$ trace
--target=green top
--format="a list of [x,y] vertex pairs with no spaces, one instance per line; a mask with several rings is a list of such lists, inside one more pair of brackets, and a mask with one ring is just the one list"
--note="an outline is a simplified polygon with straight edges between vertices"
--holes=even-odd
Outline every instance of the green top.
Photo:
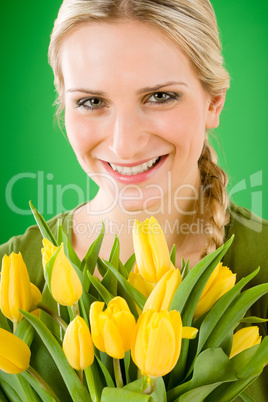
[[[235,235],[233,243],[223,259],[223,264],[229,267],[233,272],[237,274],[237,282],[244,277],[260,266],[261,270],[258,274],[247,286],[250,287],[261,283],[268,282],[268,222],[259,218],[248,210],[231,203],[229,208],[230,216],[230,221],[226,228],[225,242],[234,234]],[[5,254],[9,255],[13,251],[17,253],[21,252],[24,260],[28,269],[31,281],[41,289],[43,288],[44,281],[41,254],[42,242],[42,236],[37,226],[30,226],[23,235],[13,237],[6,243],[0,246],[0,260]],[[74,210],[58,215],[49,221],[48,224],[54,236],[57,238],[57,222],[60,220],[70,241],[72,240],[72,219]],[[246,391],[258,402],[265,402],[268,394],[268,387],[267,382],[264,377],[267,372],[267,367],[265,373]],[[256,302],[249,311],[249,315],[267,318],[268,302],[267,294]],[[260,324],[260,332],[263,336],[267,334],[267,323]]]

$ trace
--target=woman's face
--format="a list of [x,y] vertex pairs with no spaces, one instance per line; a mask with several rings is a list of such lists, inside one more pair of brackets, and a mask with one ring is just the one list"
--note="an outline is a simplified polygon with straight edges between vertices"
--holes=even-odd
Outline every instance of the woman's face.
[[203,145],[206,128],[216,127],[218,123],[218,114],[212,100],[204,90],[195,75],[186,56],[165,36],[158,30],[138,22],[121,22],[119,23],[93,23],[81,25],[64,39],[61,50],[61,63],[64,80],[65,123],[69,140],[82,167],[104,191],[107,197],[117,197],[116,204],[129,211],[136,211],[159,205],[160,200],[171,194],[192,186],[196,187],[199,182],[198,161]]

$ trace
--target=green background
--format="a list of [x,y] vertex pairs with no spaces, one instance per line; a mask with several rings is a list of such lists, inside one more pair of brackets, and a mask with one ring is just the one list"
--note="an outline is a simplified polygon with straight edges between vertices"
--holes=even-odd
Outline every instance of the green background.
[[[28,211],[29,198],[47,219],[62,211],[69,209],[93,196],[97,187],[91,183],[80,167],[67,140],[59,129],[53,116],[55,111],[52,105],[55,99],[52,72],[47,61],[47,51],[50,34],[61,0],[48,0],[44,2],[33,0],[22,1],[16,0],[11,2],[2,2],[1,7],[1,114],[1,178],[0,182],[1,208],[0,244],[4,242],[14,235],[22,233],[35,221]],[[268,165],[267,161],[268,139],[268,115],[267,111],[268,73],[267,69],[268,55],[268,0],[213,0],[223,43],[223,51],[227,67],[232,77],[231,88],[228,92],[220,126],[215,132],[213,143],[219,156],[220,165],[226,170],[229,176],[229,190],[233,193],[232,198],[239,204],[252,210],[268,220]],[[24,178],[20,180],[20,173]]]

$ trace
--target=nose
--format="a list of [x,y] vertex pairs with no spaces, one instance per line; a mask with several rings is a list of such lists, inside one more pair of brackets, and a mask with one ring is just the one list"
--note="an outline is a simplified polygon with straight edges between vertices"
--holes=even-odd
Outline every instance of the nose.
[[112,133],[111,140],[109,148],[113,151],[118,158],[122,159],[130,159],[145,152],[148,145],[149,139],[149,133],[144,129],[143,118],[137,115],[132,111],[128,112],[117,112],[113,122],[113,126],[111,127]]

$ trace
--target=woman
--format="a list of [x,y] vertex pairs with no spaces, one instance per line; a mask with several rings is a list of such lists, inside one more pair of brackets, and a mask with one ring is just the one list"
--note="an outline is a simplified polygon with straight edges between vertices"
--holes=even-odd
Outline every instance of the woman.
[[[107,259],[116,232],[120,239],[122,262],[132,254],[131,230],[134,217],[142,221],[153,214],[162,226],[169,246],[176,245],[176,259],[189,258],[192,267],[204,256],[217,248],[234,233],[235,239],[223,262],[236,272],[238,280],[261,265],[262,269],[255,283],[267,281],[267,255],[263,245],[268,239],[267,223],[250,214],[247,210],[228,203],[226,191],[227,176],[217,164],[214,152],[207,140],[207,131],[217,127],[229,84],[229,76],[223,65],[214,11],[208,0],[184,1],[167,0],[163,1],[112,1],[108,0],[98,1],[67,0],[63,2],[52,33],[49,51],[50,62],[54,73],[59,105],[58,114],[64,111],[67,135],[82,168],[101,188],[93,200],[50,221],[51,230],[55,233],[57,218],[61,219],[79,257],[83,258],[89,246],[96,237],[101,219],[106,223],[106,233],[101,252],[102,257]],[[0,250],[1,256],[14,250],[21,251],[31,275],[31,280],[42,288],[43,278],[40,253],[41,237],[36,227],[32,227],[24,234],[3,245]],[[252,308],[251,315],[267,316],[267,298],[263,299]],[[263,390],[255,386],[252,395],[260,400]],[[266,331],[264,323],[261,330]]]

